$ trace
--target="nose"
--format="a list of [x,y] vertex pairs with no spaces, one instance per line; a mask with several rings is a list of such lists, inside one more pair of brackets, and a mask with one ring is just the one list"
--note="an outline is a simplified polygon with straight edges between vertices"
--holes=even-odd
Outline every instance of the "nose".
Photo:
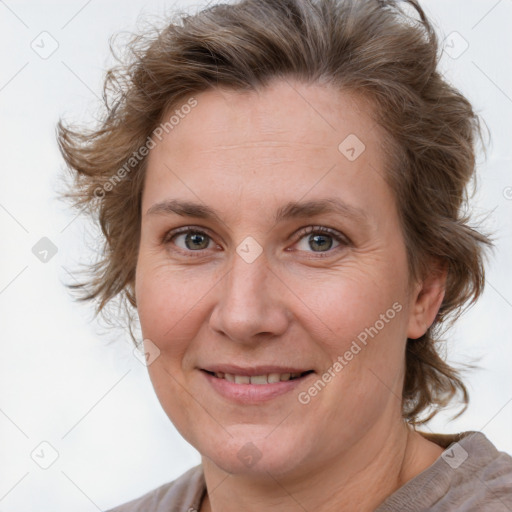
[[263,252],[256,260],[249,263],[237,254],[233,254],[231,268],[219,285],[217,300],[210,317],[210,327],[217,333],[229,338],[235,342],[250,345],[260,341],[271,339],[284,333],[288,327],[291,315],[286,306],[286,287],[272,270],[268,267],[268,262]]

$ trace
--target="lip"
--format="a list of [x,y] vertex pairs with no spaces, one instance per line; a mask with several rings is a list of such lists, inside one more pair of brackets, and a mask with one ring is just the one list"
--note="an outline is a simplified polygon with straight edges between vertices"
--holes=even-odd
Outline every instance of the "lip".
[[[215,376],[202,370],[200,372],[214,391],[223,397],[233,402],[246,405],[266,402],[293,391],[307,379],[316,374],[313,372],[292,380],[265,384],[261,385],[257,384],[237,384]],[[250,370],[251,373],[234,373],[237,375],[246,375],[251,376],[274,372],[274,370],[263,371],[258,367],[258,373],[254,373],[253,369]],[[274,373],[290,373],[287,370],[283,371],[280,366],[278,371]],[[278,368],[276,367],[261,367],[264,368]],[[231,374],[231,371],[226,372]]]

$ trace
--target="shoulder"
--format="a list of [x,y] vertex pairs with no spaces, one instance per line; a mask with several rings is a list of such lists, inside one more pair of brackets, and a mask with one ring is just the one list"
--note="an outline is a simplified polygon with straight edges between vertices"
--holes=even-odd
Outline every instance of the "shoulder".
[[108,512],[198,512],[201,500],[206,488],[202,466],[199,465],[192,468],[175,480],[158,487],[138,498],[109,510]]
[[470,431],[455,435],[423,434],[426,438],[446,448],[440,457],[427,469],[408,482],[394,493],[378,508],[378,512],[395,511],[405,506],[404,510],[413,511],[428,510],[434,512],[456,511],[463,512],[479,511],[494,512],[512,510],[512,457],[496,448],[483,433]]
[[454,485],[450,493],[457,499],[467,504],[465,511],[475,509],[489,511],[508,510],[512,509],[512,457],[507,453],[500,451],[480,432],[468,432],[458,441],[447,448],[443,454],[445,461],[454,475],[453,479]]

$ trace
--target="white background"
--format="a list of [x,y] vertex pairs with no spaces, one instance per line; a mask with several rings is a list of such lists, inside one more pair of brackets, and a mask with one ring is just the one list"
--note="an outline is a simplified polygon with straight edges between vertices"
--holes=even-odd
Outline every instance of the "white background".
[[[171,2],[137,0],[28,2],[0,1],[0,37],[2,52],[0,71],[1,145],[0,221],[1,225],[0,278],[1,337],[0,379],[0,511],[100,511],[133,498],[177,476],[200,462],[199,454],[177,434],[154,395],[145,367],[134,357],[132,344],[125,331],[95,324],[90,306],[74,302],[62,283],[72,282],[80,261],[91,261],[95,256],[89,246],[95,236],[83,215],[78,216],[57,198],[63,165],[55,142],[55,125],[59,118],[80,122],[95,118],[104,73],[111,63],[107,41],[114,32],[136,30],[139,13],[160,25],[163,14],[173,9]],[[497,234],[496,249],[488,265],[488,285],[481,301],[464,316],[449,337],[449,362],[468,362],[476,357],[481,368],[467,376],[472,401],[466,415],[450,423],[448,414],[442,414],[428,428],[439,433],[481,429],[499,449],[512,453],[512,380],[510,376],[512,311],[512,216],[511,131],[512,108],[511,37],[512,0],[430,0],[422,3],[438,28],[441,39],[447,37],[454,57],[468,44],[468,49],[457,58],[443,55],[443,69],[447,77],[469,97],[490,128],[492,141],[486,161],[479,157],[480,188],[473,205],[476,215],[491,213],[485,225]],[[48,237],[59,250],[46,264],[35,257],[31,248],[43,237]],[[31,47],[46,37],[46,49],[51,42],[42,32],[47,31],[60,45],[51,56],[43,60]],[[58,452],[58,459],[47,469],[41,469],[30,456],[33,450],[49,460],[51,448],[38,445],[45,440]],[[193,11],[199,4],[183,1],[180,5]]]

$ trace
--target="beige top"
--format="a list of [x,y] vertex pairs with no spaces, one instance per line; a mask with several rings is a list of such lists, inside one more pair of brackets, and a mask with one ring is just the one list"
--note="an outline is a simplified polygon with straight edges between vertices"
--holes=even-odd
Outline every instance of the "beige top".
[[[422,434],[427,438],[446,449],[435,462],[392,494],[374,512],[454,512],[512,512],[512,456],[500,451],[480,432],[466,432],[456,435]],[[163,485],[134,500],[107,512],[197,512],[206,490],[202,465],[197,465],[172,482]]]

